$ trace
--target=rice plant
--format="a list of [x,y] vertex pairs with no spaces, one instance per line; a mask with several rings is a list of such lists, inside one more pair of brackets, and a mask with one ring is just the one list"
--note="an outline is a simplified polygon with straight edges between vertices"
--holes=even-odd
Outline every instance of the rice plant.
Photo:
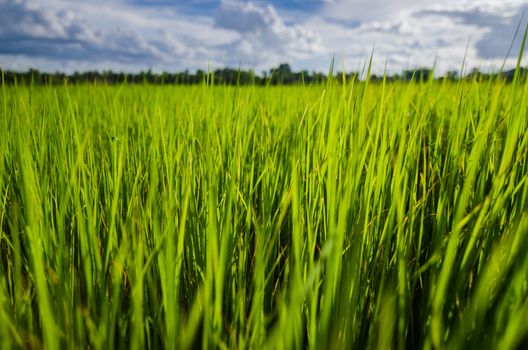
[[330,79],[323,85],[262,87],[218,86],[209,81],[191,87],[134,85],[1,86],[0,116],[0,348],[181,349],[195,348],[282,349],[449,348],[512,349],[528,346],[528,132],[528,80],[517,79],[510,83],[500,80],[387,82],[375,83],[355,79],[342,83]]

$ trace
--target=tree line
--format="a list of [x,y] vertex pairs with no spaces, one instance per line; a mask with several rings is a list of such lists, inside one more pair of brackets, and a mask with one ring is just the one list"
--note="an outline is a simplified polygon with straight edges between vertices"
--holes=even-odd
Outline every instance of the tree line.
[[[289,64],[284,63],[268,71],[263,71],[261,75],[257,75],[253,70],[246,70],[229,68],[217,69],[211,72],[200,70],[193,72],[186,71],[169,73],[170,72],[155,73],[150,70],[145,72],[133,73],[106,71],[90,71],[68,74],[61,72],[49,73],[31,69],[25,72],[2,71],[2,83],[9,85],[37,85],[98,83],[105,84],[149,84],[192,85],[204,83],[213,83],[219,85],[281,85],[316,84],[325,82],[330,77],[340,82],[349,81],[354,78],[358,79],[363,75],[358,72],[338,72],[326,74],[318,72],[310,72],[306,70],[293,72]],[[497,73],[485,73],[475,69],[461,77],[457,71],[450,71],[442,76],[435,76],[433,70],[428,68],[421,68],[413,70],[406,70],[399,74],[385,75],[372,74],[369,80],[374,81],[425,81],[432,79],[456,81],[462,79],[471,80],[475,79],[484,80],[500,78],[510,82],[515,74],[515,69]],[[528,68],[520,68],[520,77],[526,78]]]

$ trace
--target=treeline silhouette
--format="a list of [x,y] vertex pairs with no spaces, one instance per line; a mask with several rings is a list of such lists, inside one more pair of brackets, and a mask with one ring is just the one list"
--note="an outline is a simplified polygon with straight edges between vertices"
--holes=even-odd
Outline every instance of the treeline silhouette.
[[[51,73],[31,69],[26,72],[2,71],[2,77],[3,83],[9,85],[47,85],[68,83],[73,84],[93,83],[110,84],[149,84],[192,85],[208,82],[220,85],[281,85],[314,84],[325,82],[331,76],[317,72],[310,72],[306,70],[297,72],[292,71],[289,64],[284,63],[268,71],[264,71],[261,75],[256,75],[254,71],[228,68],[219,69],[209,72],[198,70],[192,73],[187,70],[182,72],[168,73],[170,72],[155,73],[150,70],[145,72],[133,73],[106,71],[101,72],[97,71],[77,72],[69,74],[59,72]],[[442,76],[434,76],[434,70],[427,68],[420,68],[413,70],[405,70],[401,74],[385,75],[372,74],[369,80],[374,81],[425,81],[432,79],[457,81],[461,79],[470,80],[476,79],[485,80],[499,78],[510,82],[515,74],[515,69],[497,73],[483,73],[476,69],[461,77],[456,71],[450,71]],[[330,75],[339,82],[344,80],[349,81],[353,78],[359,79],[362,75],[357,72],[335,72]],[[520,68],[520,78],[526,78],[528,68]]]

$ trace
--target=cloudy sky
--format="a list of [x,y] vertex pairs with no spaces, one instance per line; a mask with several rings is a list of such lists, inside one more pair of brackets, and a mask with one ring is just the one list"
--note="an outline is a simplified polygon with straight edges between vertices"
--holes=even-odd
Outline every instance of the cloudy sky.
[[252,68],[259,72],[288,61],[295,70],[326,71],[333,57],[348,70],[359,70],[374,51],[374,70],[396,72],[417,67],[436,65],[437,70],[442,71],[461,68],[466,51],[468,66],[486,70],[501,67],[519,23],[522,27],[507,63],[512,66],[519,49],[523,30],[528,18],[528,0],[276,0],[272,1],[208,0],[92,0],[77,1],[55,0],[0,0],[0,66],[6,69],[24,70],[31,67],[49,71],[75,71],[111,69],[121,71],[202,69],[228,67]]

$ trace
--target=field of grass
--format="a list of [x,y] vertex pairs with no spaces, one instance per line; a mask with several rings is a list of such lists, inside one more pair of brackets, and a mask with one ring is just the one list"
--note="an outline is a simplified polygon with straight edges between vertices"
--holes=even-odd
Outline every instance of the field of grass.
[[528,84],[521,82],[482,81],[438,82],[405,83],[330,82],[319,86],[269,87],[201,86],[2,86],[0,96],[0,348],[181,349],[191,348],[324,349],[450,348],[511,349],[528,345]]

